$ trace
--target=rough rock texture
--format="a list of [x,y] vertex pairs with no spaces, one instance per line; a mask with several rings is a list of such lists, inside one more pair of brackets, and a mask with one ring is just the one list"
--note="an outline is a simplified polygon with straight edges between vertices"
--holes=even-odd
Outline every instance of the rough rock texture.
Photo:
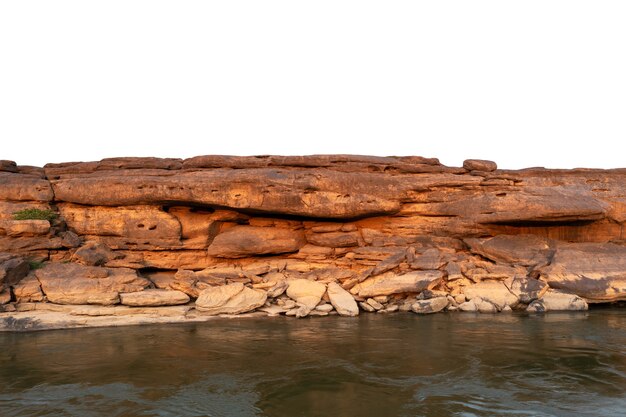
[[346,316],[355,316],[359,314],[359,309],[356,302],[349,292],[344,289],[335,282],[330,282],[327,287],[327,291],[329,299],[333,307],[335,308],[339,315]]
[[19,303],[40,302],[45,300],[44,294],[41,289],[41,285],[35,274],[32,270],[26,277],[13,286],[13,291],[16,299]]
[[466,239],[465,241],[469,246],[472,252],[485,257],[495,262],[501,262],[506,264],[519,265],[529,267],[529,266],[546,265],[550,260],[554,253],[554,248],[552,248],[549,240],[545,238],[533,235],[499,235],[494,237],[486,239]]
[[216,257],[229,258],[238,258],[259,255],[276,254],[296,252],[305,244],[304,235],[301,231],[275,227],[234,226],[217,235],[208,248],[208,254]]
[[531,278],[515,278],[511,279],[507,279],[505,283],[509,291],[517,297],[521,303],[528,304],[537,299],[543,296],[549,287],[545,282]]
[[477,298],[490,302],[500,310],[504,309],[506,306],[513,307],[520,301],[517,296],[511,292],[504,282],[498,281],[487,281],[465,287],[464,292],[465,297],[470,300]]
[[24,277],[29,273],[29,264],[21,257],[16,255],[5,253],[0,253],[0,291],[4,290],[12,285],[16,285]]
[[286,293],[288,296],[301,306],[301,308],[296,315],[300,317],[303,317],[309,314],[317,305],[326,291],[326,285],[319,282],[303,279],[294,279],[288,281],[288,286]]
[[50,230],[50,224],[48,220],[5,220],[0,222],[0,228],[7,236],[11,237],[34,236],[47,235]]
[[567,311],[588,310],[588,304],[580,297],[570,293],[566,293],[556,290],[549,290],[539,299],[534,301],[528,306],[527,311],[534,312],[561,311]]
[[361,297],[368,297],[401,293],[418,293],[424,290],[433,288],[442,280],[443,274],[439,271],[418,271],[400,275],[390,272],[374,277],[369,278],[361,283],[352,288],[351,292]]
[[152,306],[164,306],[185,304],[189,302],[190,300],[189,296],[181,291],[161,289],[148,289],[143,291],[127,293],[120,293],[120,300],[122,305],[143,307]]
[[626,299],[626,246],[612,244],[559,244],[551,264],[541,270],[542,276],[550,287],[558,289],[584,297],[588,302],[603,302]]
[[497,164],[493,161],[474,159],[469,159],[464,161],[463,167],[469,171],[480,171],[491,172],[497,170]]
[[121,258],[121,256],[117,255],[102,243],[95,241],[89,241],[74,252],[71,259],[74,262],[85,265],[100,266],[112,260]]
[[435,313],[441,311],[448,306],[449,302],[446,297],[437,297],[432,299],[422,300],[418,301],[411,306],[411,310],[416,313],[421,314],[426,314]]
[[234,314],[245,313],[263,305],[268,297],[264,291],[251,289],[240,283],[235,283],[219,287],[207,289],[201,292],[196,302],[195,306],[197,310],[210,315],[227,314]]
[[43,291],[50,302],[61,304],[93,304],[110,305],[119,303],[119,292],[129,293],[142,290],[149,285],[149,281],[144,278],[138,277],[135,270],[124,268],[105,268],[90,266],[84,266],[76,264],[48,263],[42,269],[38,269],[35,274],[41,285]]
[[[626,170],[551,170],[536,168],[514,171],[499,169],[494,162],[477,159],[466,160],[462,167],[445,167],[434,158],[337,155],[237,157],[209,155],[187,159],[111,158],[100,161],[48,164],[43,168],[23,167],[11,161],[0,161],[0,290],[6,313],[26,304],[115,304],[126,299],[158,304],[153,294],[177,294],[179,303],[189,297],[185,308],[210,314],[236,314],[257,309],[265,314],[302,317],[312,315],[356,315],[360,310],[376,312],[412,311],[452,310],[487,312],[518,310],[541,311],[626,300]],[[27,210],[35,217],[17,221],[14,213]]]

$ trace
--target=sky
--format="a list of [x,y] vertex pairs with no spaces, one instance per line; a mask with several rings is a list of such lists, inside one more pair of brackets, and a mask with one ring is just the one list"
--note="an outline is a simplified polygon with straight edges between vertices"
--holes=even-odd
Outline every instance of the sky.
[[425,1],[262,0],[204,1],[94,1],[0,1],[0,159],[16,160],[20,165],[42,165],[48,162],[97,160],[117,156],[189,157],[206,154],[253,155],[271,154],[294,155],[339,153],[377,155],[417,155],[439,158],[445,165],[460,166],[466,158],[490,159],[509,169],[537,166],[557,168],[590,167],[605,168],[626,167],[626,29],[626,4],[623,0]]

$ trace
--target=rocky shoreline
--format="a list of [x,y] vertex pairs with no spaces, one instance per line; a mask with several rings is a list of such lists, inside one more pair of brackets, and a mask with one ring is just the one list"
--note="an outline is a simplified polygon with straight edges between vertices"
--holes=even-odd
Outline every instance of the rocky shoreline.
[[115,158],[94,162],[48,164],[43,168],[20,166],[11,161],[0,161],[0,332],[155,323],[199,322],[218,316],[317,316],[404,312],[423,314],[447,311],[493,313],[521,310],[533,313],[568,310],[586,310],[590,304],[626,301],[626,170],[552,170],[537,168],[516,171],[500,170],[492,161],[466,160],[463,167],[446,167],[433,158],[338,155],[241,157],[203,156],[187,159]]

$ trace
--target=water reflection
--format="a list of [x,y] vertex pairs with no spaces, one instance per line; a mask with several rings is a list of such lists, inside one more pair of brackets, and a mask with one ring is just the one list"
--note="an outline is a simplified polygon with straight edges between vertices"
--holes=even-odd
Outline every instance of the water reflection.
[[541,315],[506,314],[495,315],[443,314],[423,317],[411,314],[366,315],[356,318],[218,320],[201,324],[76,330],[0,335],[0,416],[74,415],[221,416],[390,416],[401,415],[460,416],[525,415],[542,416],[579,415],[621,416],[626,408],[626,311],[621,309]]

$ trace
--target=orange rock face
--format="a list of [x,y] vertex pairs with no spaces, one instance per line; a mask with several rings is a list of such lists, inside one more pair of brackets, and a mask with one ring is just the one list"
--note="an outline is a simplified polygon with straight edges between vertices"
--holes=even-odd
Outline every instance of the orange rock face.
[[265,227],[245,226],[239,225],[228,229],[216,236],[208,248],[208,254],[215,257],[232,258],[238,258],[262,255],[288,253],[296,252],[305,244],[304,233],[300,230],[295,230],[277,227]]
[[[545,292],[523,288],[550,288],[581,297],[586,302],[612,302],[626,299],[626,170],[551,170],[536,168],[516,171],[502,170],[489,160],[466,160],[462,167],[446,167],[433,158],[336,155],[233,157],[208,155],[188,159],[112,158],[96,162],[49,164],[43,169],[19,166],[11,161],[0,162],[0,252],[6,253],[0,275],[1,289],[12,289],[11,304],[25,299],[60,303],[119,303],[118,293],[130,293],[148,288],[183,291],[193,297],[214,287],[237,284],[268,294],[265,310],[299,316],[306,310],[322,316],[332,310],[328,293],[321,298],[319,307],[298,305],[284,290],[289,282],[304,279],[332,285],[333,295],[349,293],[362,308],[387,311],[410,310],[417,300],[449,296],[432,303],[444,309],[499,311],[505,307],[525,308]],[[53,218],[15,220],[15,211],[53,211]],[[519,303],[494,302],[476,292],[476,288],[497,289],[499,298],[519,298]],[[19,284],[29,260],[35,269],[42,260],[44,268],[29,275],[27,284]],[[95,279],[82,273],[90,268],[109,274]]]
[[84,266],[75,264],[49,263],[43,268],[36,271],[35,275],[41,284],[42,289],[50,302],[61,304],[92,304],[111,305],[119,302],[119,293],[124,293],[140,291],[149,286],[149,281],[144,278],[138,277],[136,272],[132,269],[120,268],[116,269],[91,266]]

